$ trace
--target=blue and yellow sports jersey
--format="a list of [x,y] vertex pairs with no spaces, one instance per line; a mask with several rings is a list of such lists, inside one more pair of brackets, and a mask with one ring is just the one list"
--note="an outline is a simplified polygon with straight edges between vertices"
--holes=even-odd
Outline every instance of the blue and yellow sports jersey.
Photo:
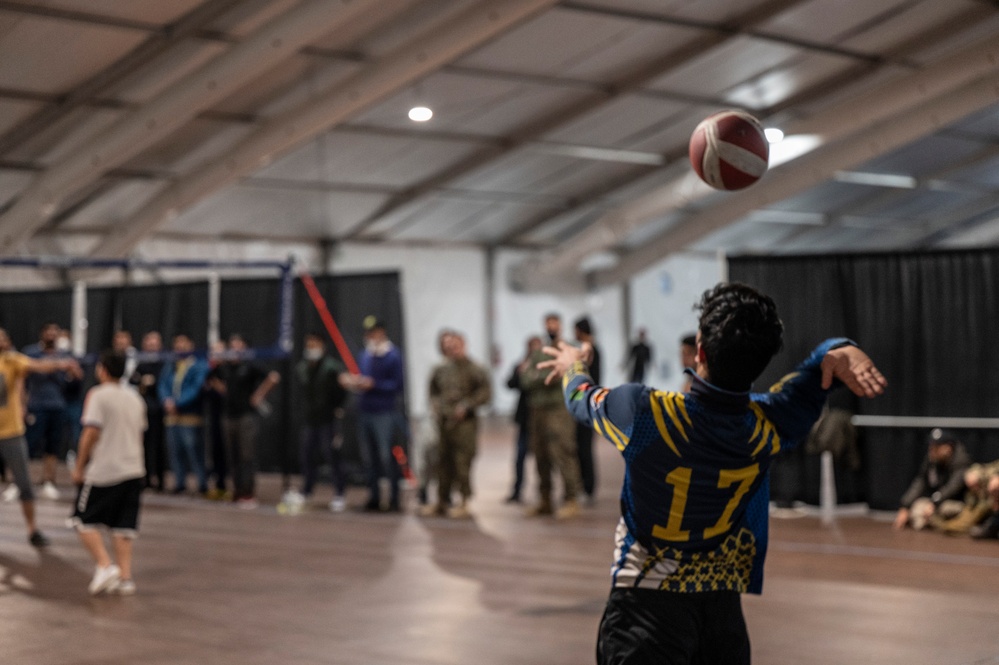
[[626,466],[621,498],[622,517],[617,528],[613,586],[650,588],[678,592],[725,590],[760,593],[767,542],[769,493],[768,470],[774,454],[802,443],[820,414],[828,392],[821,387],[821,362],[827,351],[853,342],[841,338],[824,341],[793,373],[783,378],[765,394],[727,392],[695,376],[690,393],[661,392],[636,383],[609,389],[594,385],[582,364],[577,364],[563,379],[566,404],[576,420],[593,428],[621,450]]

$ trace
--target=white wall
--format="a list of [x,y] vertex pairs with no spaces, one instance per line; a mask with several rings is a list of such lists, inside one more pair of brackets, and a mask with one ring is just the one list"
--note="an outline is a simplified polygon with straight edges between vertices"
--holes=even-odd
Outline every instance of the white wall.
[[682,369],[679,362],[679,342],[683,335],[696,331],[698,316],[692,306],[699,301],[702,293],[724,278],[722,264],[719,259],[701,254],[675,254],[632,279],[630,298],[633,324],[631,334],[635,338],[638,327],[646,328],[649,341],[653,347],[653,370],[646,378],[646,382],[661,389],[676,390],[682,387]]
[[514,292],[509,287],[508,272],[530,254],[526,252],[505,251],[497,253],[494,268],[496,290],[495,307],[495,337],[497,365],[494,372],[494,405],[499,412],[510,413],[515,407],[517,394],[506,387],[506,381],[513,366],[523,358],[526,341],[532,334],[544,335],[543,317],[550,312],[558,313],[562,316],[564,336],[571,341],[574,321],[582,315],[589,316],[593,325],[597,344],[602,351],[603,369],[602,383],[615,385],[624,379],[620,364],[625,344],[623,324],[623,290],[619,287],[607,288],[585,295],[568,296],[548,294]]

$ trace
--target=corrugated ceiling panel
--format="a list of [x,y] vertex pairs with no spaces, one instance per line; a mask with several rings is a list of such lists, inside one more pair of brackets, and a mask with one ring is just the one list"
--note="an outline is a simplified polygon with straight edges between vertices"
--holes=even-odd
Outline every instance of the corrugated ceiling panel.
[[135,103],[142,103],[149,100],[227,49],[223,44],[198,40],[182,42],[125,80],[112,91],[113,95],[124,101]]
[[9,99],[0,99],[0,134],[4,133],[12,128],[25,118],[39,109],[43,105],[33,102]]
[[644,96],[625,95],[602,106],[584,117],[549,134],[546,138],[556,141],[611,148],[631,148],[636,137],[664,122],[671,122],[677,114],[689,108],[688,104]]
[[381,136],[347,132],[332,132],[318,141],[313,141],[268,167],[258,172],[260,176],[342,183],[373,185],[403,188],[433,175],[477,149],[479,145],[454,141],[438,141]]
[[45,0],[44,4],[56,8],[88,13],[153,24],[166,24],[174,21],[203,2],[204,0],[88,0]]
[[0,169],[0,208],[2,208],[12,199],[31,183],[36,174],[28,171]]
[[163,182],[130,180],[120,183],[95,201],[84,207],[62,223],[60,228],[77,229],[84,228],[88,229],[110,227],[139,210],[154,195],[167,185]]
[[347,193],[327,194],[328,193],[252,187],[244,184],[230,188],[203,202],[164,226],[164,230],[208,234],[232,233],[281,237],[310,237],[327,238],[334,237],[355,224],[373,211],[384,202],[385,197],[374,194]]
[[740,35],[653,82],[649,87],[654,89],[677,92],[704,97],[715,97],[727,90],[747,80],[758,76],[773,67],[803,57],[802,49],[770,41]]
[[842,56],[814,53],[808,53],[802,57],[781,65],[759,76],[738,85],[724,95],[725,100],[735,106],[763,110],[786,101],[797,95],[822,84],[822,82],[845,71],[857,64],[855,59]]
[[116,110],[89,108],[84,107],[74,111],[58,122],[40,132],[13,151],[12,158],[33,161],[37,160],[46,165],[51,165],[73,153],[93,135],[106,129],[124,113]]
[[168,170],[180,174],[210,161],[223,159],[227,151],[254,129],[251,125],[196,119],[135,157],[127,163],[128,167],[141,169]]
[[31,17],[16,21],[7,31],[0,33],[0,87],[47,93],[62,93],[108,66],[143,41],[148,35],[143,31],[92,25]]
[[461,60],[461,64],[473,66],[543,75],[572,77],[595,81],[608,81],[648,59],[675,50],[699,36],[700,31],[643,21],[555,8],[503,36]]
[[796,195],[773,204],[767,207],[777,210],[796,212],[812,212],[824,214],[833,212],[851,204],[869,197],[876,192],[870,187],[859,185],[835,182],[826,182]]
[[245,0],[237,5],[230,11],[213,23],[212,28],[238,37],[245,36],[259,29],[268,22],[273,20],[296,5],[296,0]]
[[761,31],[798,39],[808,40],[818,43],[835,44],[864,27],[871,27],[883,23],[896,10],[914,4],[909,0],[865,0],[847,3],[824,0],[809,0],[781,14],[760,26]]
[[931,176],[940,172],[981,150],[981,143],[956,137],[934,135],[926,137],[897,150],[872,160],[851,170],[866,172],[910,175],[916,177]]

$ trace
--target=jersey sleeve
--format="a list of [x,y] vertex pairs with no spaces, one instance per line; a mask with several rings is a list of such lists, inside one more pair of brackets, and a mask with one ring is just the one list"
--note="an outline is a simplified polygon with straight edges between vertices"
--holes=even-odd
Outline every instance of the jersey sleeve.
[[597,385],[589,375],[586,367],[581,363],[576,363],[563,378],[563,386],[565,402],[570,413],[576,421],[592,429],[613,443],[622,452],[628,445],[636,416],[643,404],[648,404],[647,389],[640,384],[627,384],[611,389]]
[[[855,343],[845,338],[833,338],[825,341],[816,347],[813,351],[792,373],[785,376],[765,394],[754,394],[752,398],[775,424],[780,437],[782,448],[792,448],[803,442],[820,415],[829,391],[821,388],[822,377],[821,364],[825,356],[830,350]],[[837,380],[833,387],[841,385]]]

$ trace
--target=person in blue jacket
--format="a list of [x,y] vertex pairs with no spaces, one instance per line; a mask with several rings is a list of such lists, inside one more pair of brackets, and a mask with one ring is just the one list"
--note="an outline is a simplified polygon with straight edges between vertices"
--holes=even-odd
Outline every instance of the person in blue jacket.
[[175,478],[174,493],[180,494],[186,491],[186,482],[188,471],[193,471],[198,484],[198,492],[203,495],[207,493],[207,478],[205,462],[203,399],[203,390],[209,370],[207,362],[194,356],[194,343],[187,334],[177,334],[173,341],[174,360],[165,364],[159,378],[157,390],[164,412],[164,422],[170,466]]
[[766,549],[769,494],[767,475],[774,454],[802,443],[821,412],[829,390],[841,382],[858,395],[872,397],[882,393],[887,383],[868,356],[847,338],[829,339],[819,345],[803,363],[764,394],[750,393],[753,384],[782,346],[783,327],[772,299],[743,284],[720,284],[702,296],[692,388],[686,393],[658,391],[634,382],[610,390],[594,384],[584,363],[588,349],[566,345],[544,350],[555,358],[538,366],[550,370],[549,381],[562,375],[565,403],[577,421],[589,425],[615,445],[624,457],[626,471],[620,500],[621,516],[617,529],[611,591],[599,629],[597,650],[598,662],[619,665],[638,663],[678,664],[693,663],[737,665],[750,662],[750,642],[742,612],[740,592],[760,593]]
[[389,512],[400,512],[399,485],[402,472],[392,452],[394,438],[400,427],[400,400],[404,387],[403,360],[400,350],[389,339],[384,324],[374,316],[367,316],[364,321],[365,350],[360,354],[358,361],[360,375],[348,378],[347,386],[360,394],[357,404],[358,414],[358,436],[361,456],[368,475],[369,497],[364,510],[371,511],[381,510],[379,479],[387,478],[390,484]]

